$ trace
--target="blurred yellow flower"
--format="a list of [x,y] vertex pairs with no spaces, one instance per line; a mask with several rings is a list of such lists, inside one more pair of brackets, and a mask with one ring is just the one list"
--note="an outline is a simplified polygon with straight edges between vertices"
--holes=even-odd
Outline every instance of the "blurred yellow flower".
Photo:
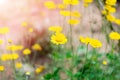
[[67,7],[63,4],[58,4],[57,7],[59,9],[65,9]]
[[88,7],[89,4],[93,2],[93,0],[83,0],[84,4],[84,7]]
[[27,48],[23,50],[23,54],[26,55],[27,55],[31,54],[31,50],[28,48]]
[[47,29],[50,31],[57,32],[61,32],[62,31],[62,27],[60,26],[52,26]]
[[65,44],[67,41],[67,39],[65,35],[61,33],[56,33],[52,35],[51,38],[51,42],[57,45],[61,44]]
[[114,22],[115,21],[115,17],[113,15],[109,14],[107,15],[106,16],[107,20],[111,22]]
[[3,40],[0,40],[0,44],[3,44]]
[[90,43],[91,39],[92,38],[87,37],[85,38],[82,36],[79,37],[80,42],[81,42],[87,45],[88,44]]
[[120,34],[117,32],[111,32],[109,35],[110,39],[115,40],[120,40]]
[[27,27],[28,25],[28,23],[26,22],[22,22],[21,25],[23,27]]
[[95,39],[91,39],[89,44],[94,48],[98,48],[102,47],[102,44],[99,40]]
[[80,23],[80,21],[76,19],[70,19],[69,21],[68,19],[68,24],[72,25],[76,25]]
[[71,16],[79,18],[81,17],[81,14],[76,10],[77,11],[73,11],[71,14]]
[[47,7],[49,9],[55,9],[56,7],[55,3],[52,1],[47,1],[44,3],[45,7]]
[[71,12],[67,10],[61,10],[60,13],[62,16],[70,16]]
[[120,19],[116,19],[115,22],[116,24],[120,25]]
[[34,50],[42,50],[42,47],[38,44],[37,43],[33,45],[32,48]]
[[39,66],[41,67],[36,68],[35,72],[36,74],[40,74],[44,69],[44,66]]
[[7,27],[0,27],[0,34],[5,34],[9,32],[9,28]]
[[21,62],[17,62],[15,65],[15,67],[19,69],[20,68],[22,68],[22,63]]
[[25,47],[21,45],[7,45],[6,48],[6,50],[16,51],[21,50]]
[[29,76],[31,74],[28,70],[25,74]]
[[29,32],[33,32],[34,31],[33,28],[29,28],[28,30]]
[[4,71],[5,70],[4,66],[0,65],[0,71]]
[[19,58],[19,57],[18,53],[6,53],[1,55],[1,60],[4,61],[11,60],[15,60]]
[[117,1],[118,0],[107,0],[104,2],[108,5],[115,6]]
[[112,6],[108,5],[106,5],[105,8],[108,12],[113,13],[117,12],[116,11],[116,8]]
[[108,64],[107,61],[104,60],[102,63],[103,65],[107,65]]
[[12,40],[10,39],[8,39],[8,43],[12,43]]
[[63,4],[70,5],[78,5],[79,4],[79,0],[63,0]]

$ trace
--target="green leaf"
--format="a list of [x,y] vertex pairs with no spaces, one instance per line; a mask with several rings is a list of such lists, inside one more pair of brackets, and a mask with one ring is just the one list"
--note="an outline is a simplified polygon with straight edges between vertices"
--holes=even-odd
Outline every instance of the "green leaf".
[[52,79],[53,75],[50,73],[49,73],[45,75],[44,78],[45,80],[49,80]]

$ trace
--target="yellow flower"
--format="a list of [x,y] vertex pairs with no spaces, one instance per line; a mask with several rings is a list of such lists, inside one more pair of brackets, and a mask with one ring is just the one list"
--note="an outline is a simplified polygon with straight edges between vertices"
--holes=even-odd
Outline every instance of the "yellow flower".
[[115,17],[110,14],[109,14],[107,15],[106,16],[107,20],[113,22],[115,21]]
[[51,26],[51,28],[50,26],[48,30],[50,31],[57,32],[61,32],[62,31],[62,27],[60,26]]
[[42,50],[41,46],[40,45],[36,43],[36,45],[35,43],[32,47],[33,50]]
[[0,65],[0,71],[4,71],[5,67],[4,69],[4,66]]
[[8,43],[12,43],[12,40],[10,39],[8,39]]
[[107,15],[107,11],[106,10],[102,10],[102,14],[105,15]]
[[106,4],[105,9],[109,11],[107,12],[114,13],[116,12],[116,8],[108,5],[107,6]]
[[103,61],[102,63],[103,65],[107,65],[108,64],[107,61]]
[[71,12],[67,10],[61,10],[60,13],[62,16],[70,16]]
[[120,19],[115,19],[115,23],[119,25],[120,25]]
[[93,2],[93,0],[83,0],[84,4],[84,7],[88,7],[89,4]]
[[70,5],[78,5],[79,4],[79,0],[63,0],[63,4]]
[[57,5],[58,9],[65,9],[67,7],[63,4],[59,4]]
[[51,42],[57,45],[61,44],[65,44],[67,41],[67,39],[65,35],[61,33],[57,33],[51,36]]
[[88,44],[90,43],[91,39],[92,38],[87,37],[85,38],[81,36],[80,36],[79,40],[81,40],[79,41],[87,45]]
[[23,54],[26,55],[27,55],[31,54],[31,50],[28,48],[27,48],[23,50]]
[[102,47],[102,44],[99,40],[95,39],[91,39],[89,44],[94,48],[98,48]]
[[29,32],[33,32],[34,31],[33,28],[29,28],[28,30]]
[[23,27],[27,27],[28,25],[28,23],[26,22],[24,22],[20,25]]
[[7,27],[0,27],[0,34],[5,34],[9,32],[9,28]]
[[108,5],[115,6],[115,5],[117,1],[118,0],[106,0],[105,4],[106,3]]
[[47,7],[49,9],[55,9],[56,7],[55,3],[52,1],[47,1],[44,3],[45,7]]
[[81,18],[81,14],[77,11],[73,11],[71,14],[71,16],[79,18],[80,16]]
[[76,25],[79,24],[80,21],[76,19],[70,19],[69,21],[68,19],[68,24],[72,25]]
[[0,44],[3,44],[3,40],[0,40]]
[[17,62],[15,65],[16,68],[22,68],[22,63],[21,62]]
[[31,73],[27,71],[26,74],[27,75],[29,76]]
[[35,73],[37,74],[41,73],[44,69],[44,66],[39,66],[41,67],[36,68]]
[[110,39],[115,40],[120,40],[120,34],[116,32],[111,32],[109,35]]
[[6,49],[8,50],[15,51],[22,50],[24,47],[21,45],[7,45]]
[[3,61],[11,60],[15,60],[19,58],[19,55],[16,53],[9,53],[7,54],[2,54],[1,59]]

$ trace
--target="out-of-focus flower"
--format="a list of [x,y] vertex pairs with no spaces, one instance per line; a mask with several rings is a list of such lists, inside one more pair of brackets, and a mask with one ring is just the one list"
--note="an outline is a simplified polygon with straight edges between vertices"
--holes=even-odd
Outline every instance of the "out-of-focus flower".
[[0,65],[0,70],[1,72],[5,70],[4,66],[2,65]]
[[3,44],[3,40],[0,40],[0,44]]
[[67,42],[67,39],[65,35],[61,33],[56,33],[51,36],[51,41],[52,43],[57,45],[64,44]]
[[70,19],[69,21],[68,19],[68,24],[72,25],[76,25],[80,23],[80,21],[76,19]]
[[8,39],[8,43],[12,43],[12,40],[10,39]]
[[8,53],[6,54],[7,53],[1,55],[1,59],[2,61],[15,60],[19,58],[19,57],[18,53]]
[[79,40],[81,40],[79,41],[87,45],[88,44],[89,44],[91,40],[92,39],[88,37],[84,38],[83,36],[80,36]]
[[0,34],[5,34],[9,32],[9,28],[7,27],[0,27]]
[[50,31],[57,32],[61,32],[62,31],[62,27],[60,26],[51,26],[51,28],[50,26],[48,30]]
[[34,31],[33,28],[29,28],[28,30],[29,32],[33,32]]
[[106,15],[107,20],[111,22],[114,22],[116,18],[112,15],[111,14],[107,14],[109,15]]
[[31,50],[28,48],[27,48],[23,50],[23,54],[26,55],[27,55],[31,54]]
[[28,23],[26,22],[22,22],[21,25],[23,27],[27,27],[28,25]]
[[36,74],[40,74],[44,69],[44,66],[38,66],[40,67],[36,68],[35,72]]
[[83,38],[85,37],[80,36],[79,40],[81,40],[79,41],[87,45],[88,44],[94,48],[98,48],[102,47],[102,44],[99,40],[90,38],[89,37]]
[[49,9],[55,9],[56,7],[55,3],[52,1],[47,1],[44,3],[45,7],[47,7]]
[[22,63],[21,62],[17,62],[15,65],[15,67],[19,69],[20,68],[22,68]]
[[67,10],[61,10],[60,13],[62,16],[70,16],[71,12]]
[[115,40],[120,40],[120,34],[117,32],[111,32],[109,35],[110,39]]
[[37,43],[33,45],[32,48],[34,50],[42,50],[42,47],[38,44]]
[[79,4],[79,0],[63,0],[63,4],[70,5],[78,5]]
[[81,17],[81,14],[77,11],[73,11],[71,14],[71,16],[79,18]]
[[67,7],[63,4],[59,4],[58,3],[57,8],[61,10],[66,8]]
[[93,0],[83,0],[84,4],[84,7],[88,7],[89,4],[93,2]]
[[105,8],[108,12],[113,13],[117,12],[116,11],[116,8],[108,5],[106,5]]
[[102,44],[99,40],[95,39],[91,39],[89,44],[94,48],[98,48],[102,47]]
[[28,71],[25,73],[27,76],[30,76],[31,73]]
[[108,64],[107,61],[104,60],[102,63],[103,65],[107,65]]
[[20,45],[7,45],[6,48],[6,50],[15,51],[21,50],[25,47],[24,46]]
[[115,22],[116,24],[120,25],[120,19],[116,19]]

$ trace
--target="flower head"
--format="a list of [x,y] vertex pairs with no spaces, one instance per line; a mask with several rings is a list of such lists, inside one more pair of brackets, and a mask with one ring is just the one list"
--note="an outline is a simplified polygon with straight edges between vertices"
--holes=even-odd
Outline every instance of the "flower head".
[[3,65],[0,65],[0,71],[4,71],[4,69],[5,69]]
[[67,41],[67,39],[65,35],[61,33],[56,33],[52,35],[51,38],[51,42],[57,45],[61,44],[65,44]]
[[110,39],[115,40],[120,40],[120,34],[116,32],[111,32],[109,35]]
[[42,50],[41,46],[40,45],[36,43],[36,45],[35,43],[32,47],[33,50]]
[[48,30],[50,31],[57,32],[61,32],[62,31],[62,27],[60,26],[51,26],[51,28],[50,26]]
[[5,34],[9,32],[9,28],[7,27],[1,27],[0,30],[0,34]]
[[76,25],[79,24],[80,21],[76,19],[70,19],[69,21],[68,19],[68,24],[72,25]]
[[36,68],[35,73],[37,74],[41,73],[44,69],[44,66],[38,66],[40,67]]
[[55,3],[52,1],[47,1],[44,3],[45,7],[47,7],[49,9],[55,9],[56,7]]
[[31,50],[28,48],[27,48],[23,50],[23,54],[26,55],[27,55],[31,54]]
[[107,61],[104,60],[102,63],[103,65],[107,65]]
[[94,48],[98,48],[102,47],[102,44],[99,40],[95,39],[91,39],[90,43],[89,44]]
[[22,67],[22,63],[21,62],[17,62],[15,65],[15,67],[19,69],[20,68]]
[[70,16],[71,12],[67,10],[61,10],[60,13],[62,16]]

